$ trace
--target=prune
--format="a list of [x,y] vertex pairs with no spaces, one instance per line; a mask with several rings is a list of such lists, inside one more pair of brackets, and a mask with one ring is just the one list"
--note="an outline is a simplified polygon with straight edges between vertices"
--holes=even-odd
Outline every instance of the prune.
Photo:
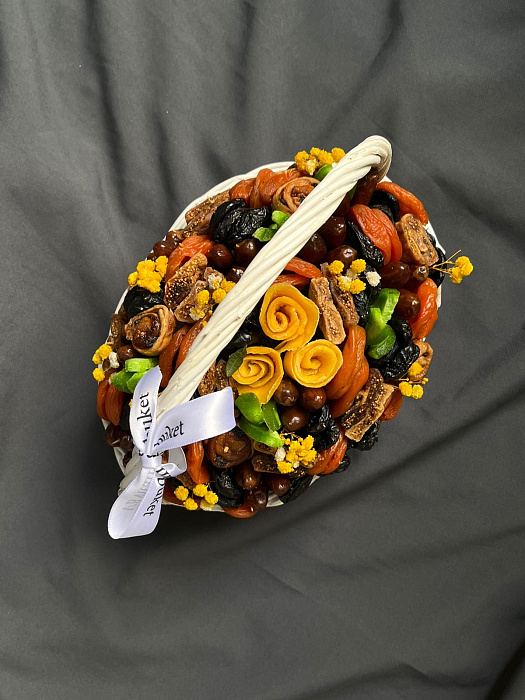
[[325,257],[327,253],[327,247],[325,241],[319,233],[314,233],[299,252],[298,257],[305,261],[315,265],[321,262]]
[[350,466],[351,462],[351,447],[347,447],[345,454],[338,467],[335,471],[334,473],[339,473],[343,472]]
[[235,199],[222,203],[214,213],[210,222],[209,233],[214,241],[231,247],[243,240],[251,237],[258,228],[266,226],[271,222],[271,208],[263,207],[251,209],[246,207],[245,199]]
[[280,415],[283,427],[286,431],[293,432],[300,430],[307,424],[309,414],[307,410],[298,405],[294,405],[285,408],[281,411]]
[[262,300],[256,306],[246,317],[244,320],[243,325],[247,325],[251,326],[260,327],[260,322],[259,318],[262,305]]
[[282,503],[288,503],[294,500],[304,493],[308,488],[312,482],[313,476],[309,475],[306,475],[300,478],[291,480],[289,490],[285,493],[278,496]]
[[236,350],[244,346],[258,344],[265,338],[264,332],[261,329],[254,326],[243,324],[224,349],[225,356],[228,356]]
[[128,402],[125,402],[123,407],[119,425],[123,430],[128,431],[130,430],[130,426],[129,422],[130,416],[130,407]]
[[314,436],[314,448],[319,452],[327,449],[333,446],[339,440],[340,434],[339,428],[336,422],[332,419],[324,430]]
[[[446,273],[436,269],[430,268],[429,271],[428,277],[433,280],[438,287],[442,284]],[[435,245],[435,238],[434,241],[434,246],[438,255],[438,265],[445,261],[446,257],[441,249]],[[427,233],[430,239],[430,234]],[[431,242],[433,238],[432,236]]]
[[350,221],[347,221],[347,234],[348,240],[351,246],[356,249],[359,258],[362,258],[374,268],[381,269],[384,265],[384,258],[381,252],[360,229],[357,225]]
[[158,293],[153,293],[141,287],[135,286],[129,290],[124,299],[123,304],[124,308],[129,319],[130,319],[137,315],[141,312],[154,306],[164,304],[164,292],[162,288]]
[[329,407],[326,403],[322,408],[317,411],[310,413],[309,419],[305,429],[305,434],[315,434],[320,433],[325,430],[331,421],[333,420],[331,416]]
[[407,347],[412,340],[412,330],[410,325],[403,319],[396,315],[393,315],[390,320],[389,324],[394,330],[396,334],[396,339],[397,343],[400,348]]
[[371,449],[377,441],[378,439],[377,435],[379,430],[380,425],[380,421],[378,420],[366,431],[360,441],[354,441],[349,439],[348,443],[349,447],[353,449],[357,449],[363,451],[367,451]]
[[371,207],[377,204],[384,205],[390,209],[394,222],[400,221],[400,209],[398,199],[392,194],[384,190],[375,190],[370,200],[369,205]]
[[408,346],[399,349],[397,353],[382,367],[377,367],[386,381],[394,379],[398,379],[405,374],[411,365],[418,359],[420,351],[416,344],[411,342]]
[[363,327],[365,326],[368,320],[369,313],[370,307],[370,301],[365,289],[361,292],[353,295],[353,299],[356,310],[359,316],[359,325]]
[[234,482],[232,472],[226,469],[218,471],[214,471],[213,476],[212,488],[218,497],[218,505],[224,508],[236,508],[243,504],[244,498],[244,491]]
[[390,208],[385,205],[381,204],[376,204],[369,207],[372,209],[376,209],[383,212],[390,220],[392,223],[396,223],[394,221],[393,215],[390,209]]

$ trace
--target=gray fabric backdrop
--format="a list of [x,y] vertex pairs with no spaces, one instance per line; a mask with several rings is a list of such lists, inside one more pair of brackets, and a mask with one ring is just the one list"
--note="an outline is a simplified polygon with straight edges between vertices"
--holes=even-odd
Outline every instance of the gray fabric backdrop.
[[[524,151],[524,4],[519,2],[273,1],[4,0],[1,6],[0,143],[2,374],[0,521],[2,536],[0,596],[0,696],[9,700],[163,698],[302,699],[516,700],[525,696],[523,445],[524,334],[523,311],[523,188],[518,167]],[[154,535],[116,543],[107,536],[106,521],[120,475],[95,413],[91,355],[105,336],[109,318],[129,273],[189,201],[222,179],[313,146],[349,148],[374,132],[388,137],[394,146],[392,177],[421,196],[445,247],[469,253],[477,270],[461,287],[445,284],[443,311],[432,337],[435,357],[424,401],[407,403],[395,422],[384,425],[374,452],[357,455],[349,471],[319,483],[297,502],[246,521],[167,508]]]

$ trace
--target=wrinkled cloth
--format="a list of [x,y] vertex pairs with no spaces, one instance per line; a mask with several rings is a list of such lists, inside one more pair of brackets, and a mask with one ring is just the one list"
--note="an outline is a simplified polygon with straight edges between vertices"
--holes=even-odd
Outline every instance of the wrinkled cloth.
[[[524,150],[523,5],[517,2],[441,3],[271,0],[184,1],[5,0],[0,7],[0,143],[2,375],[0,525],[3,532],[0,586],[0,695],[11,700],[158,698],[292,700],[514,700],[525,697],[524,507],[524,199],[518,166]],[[459,288],[445,281],[442,310],[431,337],[434,358],[422,401],[407,400],[396,420],[382,426],[373,452],[355,454],[350,470],[318,481],[297,501],[246,520],[167,507],[151,537],[111,541],[105,523],[121,477],[95,412],[92,353],[105,339],[112,312],[132,271],[190,201],[223,179],[312,147],[348,149],[375,132],[393,143],[391,177],[423,200],[441,242],[451,254],[460,247],[476,268]]]

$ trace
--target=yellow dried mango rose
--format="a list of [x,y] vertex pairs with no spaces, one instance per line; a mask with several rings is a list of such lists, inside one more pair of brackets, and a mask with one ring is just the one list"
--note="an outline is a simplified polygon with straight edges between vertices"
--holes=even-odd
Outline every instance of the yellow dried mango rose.
[[265,294],[259,318],[262,329],[267,336],[275,340],[281,341],[275,349],[279,352],[299,349],[310,341],[314,334],[319,320],[319,311],[317,305],[305,296],[293,286],[288,284],[276,284],[271,286]]
[[247,352],[243,359],[241,366],[233,373],[232,378],[235,383],[235,387],[240,394],[249,392],[254,393],[262,404],[267,403],[270,399],[280,383],[284,375],[282,362],[280,354],[271,348],[262,346],[247,347]]
[[343,363],[342,353],[337,346],[326,340],[316,340],[299,349],[287,352],[284,358],[284,369],[289,376],[303,386],[317,388],[325,386],[335,375]]

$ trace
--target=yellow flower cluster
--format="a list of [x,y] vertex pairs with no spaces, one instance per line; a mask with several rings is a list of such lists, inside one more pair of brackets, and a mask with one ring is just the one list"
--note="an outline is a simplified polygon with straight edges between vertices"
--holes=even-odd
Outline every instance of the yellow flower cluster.
[[298,152],[294,159],[298,169],[306,172],[310,175],[314,174],[316,170],[324,165],[329,165],[339,161],[344,157],[345,153],[341,148],[333,148],[331,152],[326,151],[318,148],[312,148],[309,153],[305,151]]
[[399,383],[399,388],[403,396],[418,399],[422,397],[424,392],[423,385],[428,382],[428,378],[425,377],[419,380],[415,379],[423,370],[422,365],[416,360],[409,368],[405,379]]
[[213,301],[218,304],[223,300],[228,292],[235,286],[234,282],[223,279],[221,282],[219,287],[215,289],[212,295]]
[[105,375],[104,371],[100,368],[95,368],[92,373],[94,378],[97,382],[101,382],[104,379]]
[[418,385],[414,385],[407,381],[402,381],[399,385],[399,389],[404,397],[410,397],[416,399],[420,399],[423,395],[424,391],[422,386]]
[[363,291],[367,287],[364,281],[357,279],[350,279],[344,276],[340,276],[338,280],[338,285],[340,289],[344,292],[349,292],[353,294],[358,294]]
[[331,263],[328,267],[329,272],[336,276],[339,288],[344,292],[349,292],[353,294],[358,294],[366,288],[366,283],[362,280],[358,279],[358,275],[366,270],[366,262],[362,259],[355,259],[350,266],[350,273],[346,275],[343,275],[344,266],[343,262],[336,260]]
[[[198,484],[193,489],[193,495],[201,499],[200,504],[201,508],[210,508],[218,502],[218,496],[210,490],[208,485],[204,484]],[[199,508],[199,503],[195,499],[191,497],[188,489],[181,485],[174,490],[174,495],[182,502],[187,510],[196,510]]]
[[151,260],[145,260],[138,263],[136,270],[128,276],[128,284],[132,286],[137,285],[153,293],[160,292],[160,284],[166,273],[168,261],[167,256],[160,256],[155,261]]
[[[92,360],[96,365],[100,365],[104,359],[107,359],[113,350],[111,346],[105,343],[100,346],[95,352],[92,358]],[[98,368],[94,369],[92,374],[94,378],[97,382],[101,382],[104,379],[105,375],[104,371],[100,368],[96,367]]]
[[112,347],[108,344],[105,343],[100,346],[95,352],[91,360],[97,365],[101,363],[104,359],[108,358],[112,351]]
[[463,279],[471,274],[473,270],[473,266],[467,256],[461,256],[456,259],[453,267],[450,271],[449,275],[452,282],[456,284],[460,284]]
[[314,438],[310,435],[304,438],[292,437],[294,438],[283,437],[283,442],[287,447],[285,460],[276,462],[280,473],[284,474],[292,472],[301,465],[306,466],[310,464],[317,457],[317,452],[313,447]]

